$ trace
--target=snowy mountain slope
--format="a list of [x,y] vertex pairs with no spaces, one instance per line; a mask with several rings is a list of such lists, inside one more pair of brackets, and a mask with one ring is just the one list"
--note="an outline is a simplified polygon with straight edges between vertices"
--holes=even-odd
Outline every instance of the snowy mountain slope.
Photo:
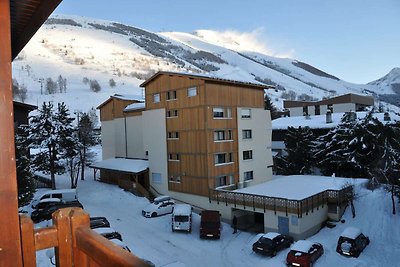
[[[272,100],[281,108],[281,92],[292,90],[298,95],[305,94],[317,98],[350,92],[363,93],[392,94],[392,90],[378,84],[358,85],[346,82],[316,69],[304,63],[285,58],[277,58],[260,53],[256,46],[253,51],[243,51],[243,44],[227,38],[220,40],[218,34],[209,34],[168,32],[157,34],[134,27],[113,22],[81,17],[56,15],[51,18],[40,29],[13,63],[13,77],[28,88],[27,103],[39,105],[44,101],[66,102],[71,111],[85,111],[97,106],[115,93],[132,95],[141,100],[144,94],[139,84],[159,70],[182,72],[191,72],[230,79],[264,83],[277,85],[278,90],[269,90]],[[67,93],[46,94],[46,81],[49,77],[55,82],[60,75],[67,80]],[[88,83],[83,82],[84,78],[98,81],[101,87],[100,91],[95,93],[90,90]],[[115,87],[111,87],[110,78],[117,82]],[[234,41],[237,46],[228,45]],[[392,75],[400,77],[399,72]]]

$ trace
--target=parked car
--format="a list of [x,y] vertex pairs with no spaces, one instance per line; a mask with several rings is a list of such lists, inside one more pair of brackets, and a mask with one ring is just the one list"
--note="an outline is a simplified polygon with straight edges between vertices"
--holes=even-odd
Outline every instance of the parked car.
[[299,240],[293,244],[290,251],[287,256],[286,260],[286,264],[289,266],[305,267],[309,267],[313,265],[317,259],[323,255],[324,251],[323,246],[320,244],[305,240]]
[[364,235],[360,230],[360,229],[353,227],[347,227],[342,233],[338,240],[336,250],[338,253],[347,256],[355,257],[357,258],[360,254],[370,242],[369,238]]
[[92,229],[99,228],[104,227],[102,228],[110,227],[110,224],[108,220],[104,217],[90,217],[90,228]]
[[293,242],[293,238],[289,236],[273,232],[269,232],[269,233],[262,235],[253,245],[252,249],[254,252],[268,256],[274,257],[279,251],[290,247],[290,246]]
[[101,235],[110,240],[113,239],[117,239],[123,242],[121,234],[114,229],[110,227],[101,227],[99,228],[92,229],[96,232]]
[[162,197],[155,198],[153,203],[152,203],[147,206],[142,210],[142,214],[143,216],[148,218],[150,217],[154,217],[166,214],[172,213],[175,205],[175,202],[168,196],[160,196]]
[[211,238],[218,239],[220,238],[221,228],[221,223],[220,219],[221,215],[220,215],[219,211],[213,210],[205,210],[201,212],[200,233],[200,238]]
[[119,246],[125,250],[128,250],[126,251],[131,252],[131,250],[129,248],[125,243],[118,239],[108,239],[111,241],[115,244]]
[[192,224],[192,208],[190,205],[186,204],[176,204],[174,207],[173,212],[171,218],[172,216],[172,231],[186,231],[190,233],[191,232]]
[[47,198],[40,200],[38,204],[35,207],[35,209],[44,209],[49,207],[50,206],[57,205],[64,202],[61,199],[57,198]]
[[79,201],[75,201],[67,202],[61,201],[60,203],[53,205],[48,206],[44,208],[34,210],[31,215],[31,218],[34,223],[37,223],[44,220],[48,220],[52,218],[52,214],[59,209],[63,208],[72,207],[76,207],[83,208],[83,206]]
[[32,200],[32,208],[36,208],[36,207],[41,200],[48,198],[57,198],[63,201],[68,202],[77,201],[78,199],[77,193],[76,189],[58,189],[56,190],[49,190],[41,194],[37,197]]

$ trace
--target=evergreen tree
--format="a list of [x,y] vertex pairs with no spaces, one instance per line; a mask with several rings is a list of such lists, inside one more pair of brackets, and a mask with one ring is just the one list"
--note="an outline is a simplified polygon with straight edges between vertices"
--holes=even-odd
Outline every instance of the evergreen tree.
[[270,110],[271,115],[271,119],[273,120],[279,118],[278,110],[272,102],[270,98],[266,93],[265,95],[264,101],[265,105],[265,108],[266,110]]
[[53,105],[50,101],[48,104],[44,103],[41,109],[38,110],[38,115],[31,117],[29,128],[30,147],[38,149],[38,153],[33,155],[32,163],[36,171],[37,170],[51,175],[52,189],[56,189],[55,180],[55,174],[63,174],[65,171],[65,162],[63,158],[65,156],[72,137],[72,122],[74,119],[69,117],[69,113],[64,103],[57,105],[59,106],[55,114],[53,110]]
[[26,205],[31,201],[35,192],[35,186],[33,178],[33,172],[31,168],[31,164],[29,152],[29,139],[27,138],[29,129],[25,126],[20,126],[17,132],[15,146],[16,144],[16,164],[17,174],[18,196],[18,203],[19,207]]
[[349,119],[347,114],[342,118],[342,122],[336,127],[324,135],[319,137],[314,148],[316,152],[315,155],[316,166],[321,170],[322,174],[329,175],[335,174],[342,177],[351,177],[354,169],[354,162],[348,161],[349,149],[349,144],[353,137],[354,128],[355,122]]
[[81,165],[81,180],[84,180],[85,171],[85,167],[92,157],[90,153],[88,153],[88,148],[93,145],[95,144],[95,138],[93,130],[94,123],[92,121],[91,117],[89,113],[82,113],[78,122],[78,127],[77,132],[78,130],[79,150],[79,154]]
[[285,150],[287,155],[277,159],[277,172],[283,174],[287,175],[300,174],[309,174],[312,172],[313,164],[313,144],[315,139],[313,134],[311,130],[307,127],[298,127],[300,128],[289,127],[285,139]]

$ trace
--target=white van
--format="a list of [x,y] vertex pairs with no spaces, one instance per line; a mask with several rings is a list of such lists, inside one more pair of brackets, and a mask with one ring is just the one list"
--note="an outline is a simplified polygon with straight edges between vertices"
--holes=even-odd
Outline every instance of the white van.
[[190,233],[191,232],[192,214],[192,208],[190,205],[186,204],[176,204],[173,211],[172,216],[172,231],[178,231],[176,230],[182,231],[186,231]]
[[55,190],[49,190],[45,192],[38,197],[33,199],[32,204],[32,208],[36,208],[40,201],[47,198],[57,198],[63,201],[67,202],[76,201],[78,200],[77,193],[76,189],[57,189]]

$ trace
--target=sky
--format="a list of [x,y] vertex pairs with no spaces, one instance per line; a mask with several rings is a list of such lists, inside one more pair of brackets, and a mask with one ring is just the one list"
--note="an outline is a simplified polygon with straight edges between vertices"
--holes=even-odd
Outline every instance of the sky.
[[288,57],[303,61],[344,80],[355,83],[366,83],[382,77],[395,67],[400,67],[400,0],[336,0],[332,1],[310,0],[253,0],[249,1],[237,0],[204,0],[200,1],[172,0],[135,1],[129,0],[86,0],[82,1],[64,0],[55,11],[56,14],[77,15],[120,22],[155,32],[174,31],[191,33],[197,30],[213,30],[224,34],[228,33],[247,43],[253,48],[257,46],[259,51],[275,56]]

